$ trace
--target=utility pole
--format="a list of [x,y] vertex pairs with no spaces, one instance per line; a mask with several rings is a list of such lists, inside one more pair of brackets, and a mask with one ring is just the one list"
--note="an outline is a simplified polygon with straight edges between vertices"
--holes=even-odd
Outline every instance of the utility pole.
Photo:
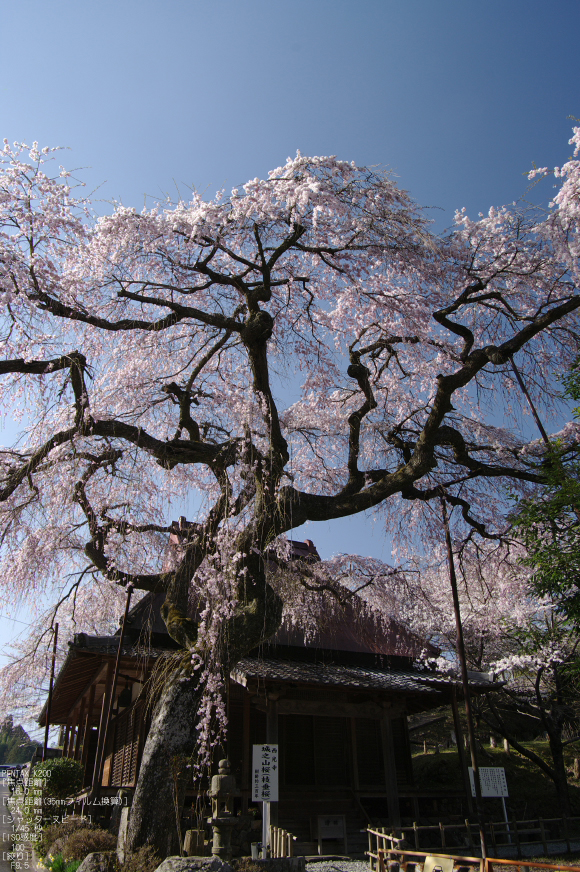
[[467,722],[468,738],[475,785],[477,813],[480,835],[482,858],[487,858],[487,849],[480,780],[471,703],[463,634],[457,586],[457,581],[447,509],[447,503],[443,495],[441,501],[447,553],[450,583],[452,591],[454,611],[457,634],[457,652],[460,664]]
[[45,761],[47,754],[51,713],[54,681],[58,631],[59,624],[55,622],[53,633],[53,647],[49,691],[47,705],[45,731],[42,758],[42,762]]
[[525,384],[517,367],[512,356],[511,359],[511,365],[519,385],[527,401],[544,442],[549,449],[550,446],[550,442],[549,438]]

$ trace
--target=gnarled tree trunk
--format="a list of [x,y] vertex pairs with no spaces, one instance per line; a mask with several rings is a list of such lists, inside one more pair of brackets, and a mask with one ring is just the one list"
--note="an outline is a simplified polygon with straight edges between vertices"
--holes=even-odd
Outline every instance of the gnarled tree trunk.
[[[197,715],[203,691],[199,683],[199,671],[192,671],[185,664],[168,678],[155,708],[150,730],[145,745],[125,839],[125,853],[132,853],[145,844],[154,846],[161,858],[180,853],[178,822],[185,794],[186,778],[177,776],[175,757],[192,757],[196,749],[198,720]],[[222,669],[226,676],[244,654],[273,635],[280,626],[282,615],[282,600],[266,581],[263,567],[254,565],[253,581],[245,580],[244,597],[233,617],[221,628],[224,641]],[[170,634],[193,651],[197,637],[197,629],[175,603],[181,598],[171,591],[163,608],[163,616]]]
[[568,787],[568,779],[564,757],[564,746],[561,737],[561,730],[557,732],[548,731],[549,744],[553,763],[553,779],[562,816],[568,816],[572,814]]
[[187,675],[179,668],[167,681],[155,709],[144,749],[136,788],[130,813],[124,851],[131,853],[145,845],[152,845],[161,857],[180,854],[178,819],[183,802],[183,784],[176,772],[175,758],[192,755],[195,749],[197,720],[196,715],[201,693],[197,674]]

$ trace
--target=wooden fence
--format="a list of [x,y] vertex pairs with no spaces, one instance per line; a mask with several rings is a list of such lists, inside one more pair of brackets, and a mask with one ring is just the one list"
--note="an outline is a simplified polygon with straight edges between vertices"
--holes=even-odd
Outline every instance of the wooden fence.
[[297,838],[287,831],[279,827],[270,826],[269,835],[270,857],[276,858],[294,857],[294,842]]
[[[580,840],[580,817],[556,818],[541,818],[519,821],[513,819],[508,824],[504,821],[486,822],[486,833],[488,837],[488,849],[495,854],[505,846],[510,845],[514,846],[518,858],[522,856],[521,848],[525,845],[537,845],[547,855],[549,842],[557,841],[564,843],[566,852],[571,850],[571,840]],[[460,847],[479,848],[479,825],[467,819],[461,823],[451,824],[419,825],[415,822],[412,826],[399,827],[396,833],[385,828],[368,828],[369,846],[369,858],[377,856],[378,849],[386,850],[397,847],[403,838],[419,851]],[[421,841],[421,835],[430,837],[427,845],[425,838]]]
[[439,869],[445,872],[457,872],[473,866],[473,872],[501,872],[501,869],[494,871],[494,866],[508,865],[516,867],[523,872],[529,872],[530,868],[535,869],[557,870],[557,872],[578,872],[579,867],[560,864],[552,864],[538,863],[528,860],[522,861],[518,860],[494,858],[460,857],[444,854],[429,854],[422,852],[414,852],[395,850],[386,850],[379,849],[377,858],[378,872],[389,872],[395,869],[410,872],[409,867],[414,871],[421,866],[424,872],[434,872]]

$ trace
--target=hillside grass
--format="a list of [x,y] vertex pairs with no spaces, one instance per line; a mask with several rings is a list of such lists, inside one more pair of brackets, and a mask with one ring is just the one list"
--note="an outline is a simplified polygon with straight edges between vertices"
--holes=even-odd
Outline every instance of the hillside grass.
[[[541,816],[547,818],[560,817],[560,812],[556,792],[552,781],[533,763],[511,748],[508,755],[502,748],[483,747],[478,756],[479,766],[501,767],[505,769],[509,795],[506,801],[509,816],[522,820]],[[427,790],[463,790],[463,783],[457,749],[453,748],[434,753],[414,753],[413,760],[415,786]],[[568,782],[573,815],[580,815],[580,782],[571,777],[574,753],[570,750],[567,761],[570,770]],[[522,743],[525,747],[529,747],[550,764],[549,743],[537,740]],[[486,811],[496,819],[504,818],[500,799],[485,799]]]

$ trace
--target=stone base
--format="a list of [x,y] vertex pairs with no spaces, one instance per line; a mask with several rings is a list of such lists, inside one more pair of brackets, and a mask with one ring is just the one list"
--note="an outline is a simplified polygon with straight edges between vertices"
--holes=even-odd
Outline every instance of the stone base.
[[126,853],[125,849],[128,825],[130,811],[130,807],[121,807],[120,819],[117,836],[117,856],[120,864],[124,864],[126,857]]
[[116,868],[116,861],[117,859],[115,850],[106,852],[94,852],[87,855],[78,868],[77,872],[105,872],[113,872]]
[[207,855],[209,851],[206,845],[205,838],[205,831],[202,829],[187,829],[184,838],[183,851],[186,856],[192,856],[201,857]]

